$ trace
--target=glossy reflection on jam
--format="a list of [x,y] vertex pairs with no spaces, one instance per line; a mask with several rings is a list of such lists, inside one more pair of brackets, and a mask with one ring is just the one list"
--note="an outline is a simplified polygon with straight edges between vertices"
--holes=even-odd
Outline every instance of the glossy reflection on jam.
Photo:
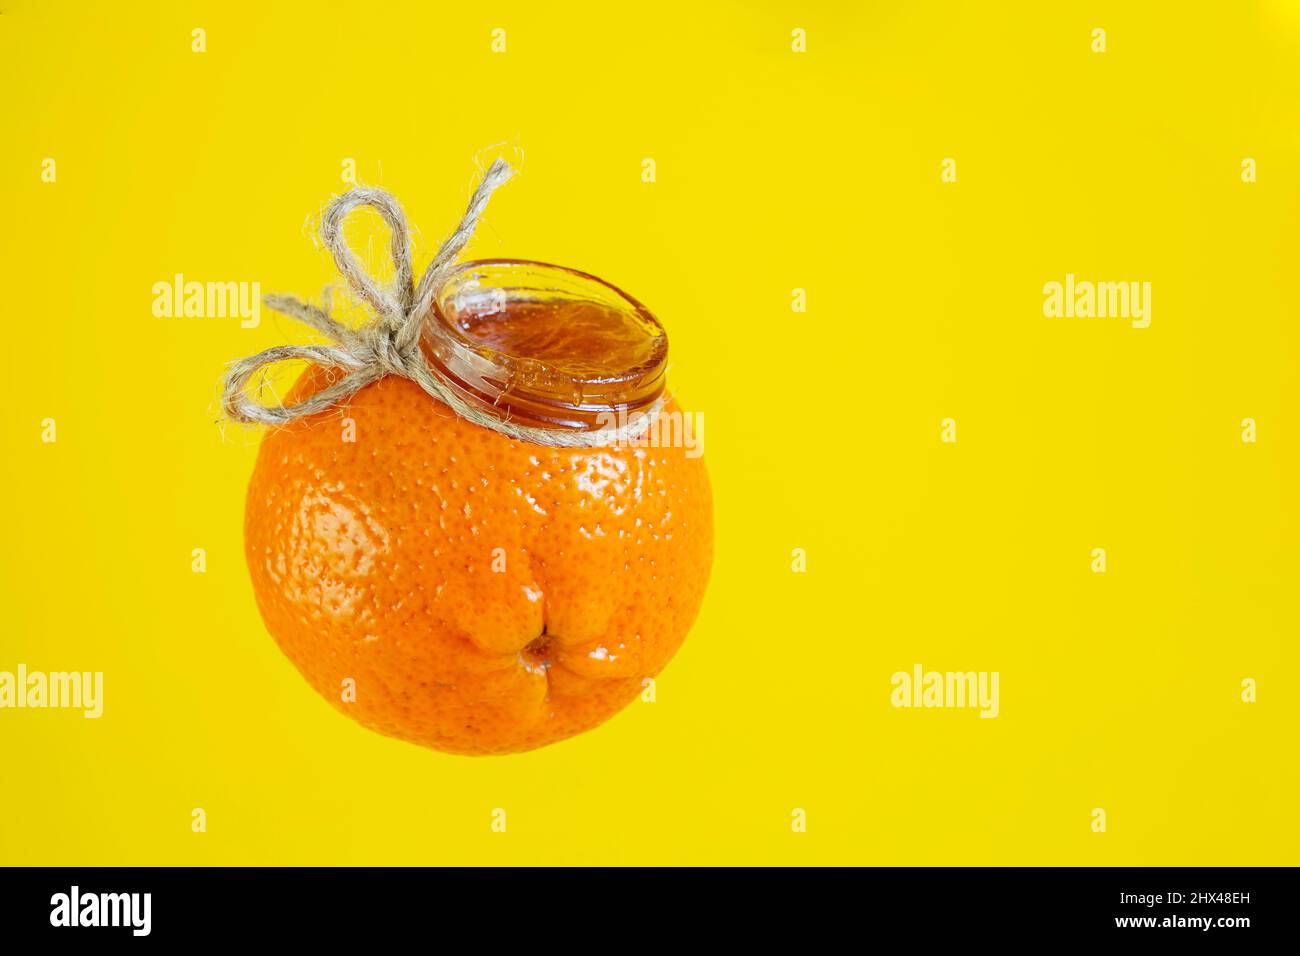
[[581,272],[537,263],[505,260],[464,263],[445,281],[427,321],[423,341],[426,357],[467,399],[503,417],[567,429],[588,430],[599,426],[609,413],[634,415],[663,394],[668,339],[657,319],[638,302],[611,285]]

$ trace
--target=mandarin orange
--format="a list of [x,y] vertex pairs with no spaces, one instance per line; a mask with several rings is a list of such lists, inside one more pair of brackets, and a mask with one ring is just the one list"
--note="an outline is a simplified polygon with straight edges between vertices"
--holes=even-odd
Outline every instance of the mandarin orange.
[[[248,491],[245,529],[247,558],[260,611],[272,636],[313,687],[337,708],[380,733],[458,754],[501,754],[534,748],[592,729],[636,698],[679,648],[700,607],[712,559],[712,496],[703,460],[677,448],[635,447],[564,449],[525,443],[462,420],[405,378],[387,377],[364,388],[336,408],[273,430],[264,437]],[[323,387],[328,373],[309,367],[289,398],[296,401]]]

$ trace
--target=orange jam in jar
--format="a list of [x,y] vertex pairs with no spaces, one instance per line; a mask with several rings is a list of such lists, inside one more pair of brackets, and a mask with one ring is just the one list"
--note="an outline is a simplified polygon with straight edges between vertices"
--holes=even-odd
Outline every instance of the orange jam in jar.
[[421,339],[425,357],[470,403],[515,422],[579,431],[596,429],[614,417],[632,421],[664,392],[668,341],[660,322],[634,298],[595,277],[571,269],[518,260],[464,262],[448,276],[436,296]]
[[[700,448],[656,440],[573,447],[573,439],[617,420],[648,423],[684,418],[665,390],[668,339],[659,321],[635,299],[589,274],[538,263],[504,260],[464,263],[447,275],[424,322],[420,347],[429,366],[470,406],[509,421],[566,435],[564,446],[507,435],[461,416],[405,377],[383,376],[326,411],[290,422],[266,434],[250,486],[246,522],[247,556],[260,609],[276,641],[318,692],[344,714],[382,733],[455,754],[499,754],[531,749],[589,730],[654,689],[653,679],[676,653],[701,607],[712,559],[712,495]],[[298,400],[329,385],[329,370],[309,369],[290,398]],[[650,426],[652,437],[682,433]]]

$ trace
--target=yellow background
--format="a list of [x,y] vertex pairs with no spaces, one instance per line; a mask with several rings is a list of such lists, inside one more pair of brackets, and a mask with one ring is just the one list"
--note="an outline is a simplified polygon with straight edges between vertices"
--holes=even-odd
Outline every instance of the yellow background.
[[[4,542],[0,669],[103,670],[106,713],[0,710],[0,862],[13,864],[464,863],[1281,864],[1297,861],[1298,408],[1300,7],[1290,2],[1014,4],[823,3],[475,4],[78,4],[19,1],[0,14]],[[282,656],[258,619],[241,552],[241,508],[257,435],[217,425],[216,383],[226,361],[308,334],[270,312],[250,331],[233,319],[157,319],[150,312],[155,281],[245,281],[314,298],[335,273],[304,223],[337,191],[349,156],[363,180],[393,190],[420,231],[419,266],[459,215],[477,172],[501,142],[523,171],[495,197],[469,255],[531,257],[593,271],[647,302],[671,332],[673,390],[704,417],[717,514],[715,569],[703,612],[649,704],[638,702],[595,732],[527,755],[477,759],[443,755],[369,733],[329,709]],[[1002,715],[890,707],[890,674],[919,662],[929,669],[999,671]],[[1042,285],[1065,277],[1152,282],[1153,324],[1043,318]],[[1092,548],[1107,548],[1109,572],[1090,572]],[[807,29],[808,53],[791,53],[792,28]],[[1241,442],[1242,418],[1258,420],[1258,443]],[[940,443],[942,418],[957,420],[958,442]],[[956,159],[958,182],[940,183],[942,158]],[[1257,159],[1258,183],[1241,182],[1242,158]],[[494,807],[508,810],[507,833],[490,832]],[[808,312],[791,312],[792,288],[807,289]],[[190,832],[193,807],[207,810],[207,833]],[[506,29],[507,53],[490,52],[492,28]],[[190,572],[194,547],[207,549],[207,573]],[[40,442],[43,418],[57,420],[57,443]],[[191,52],[192,28],[207,30],[207,53]],[[1107,810],[1107,833],[1091,832],[1092,808]],[[1258,703],[1240,701],[1245,677],[1258,681]],[[1090,51],[1092,28],[1107,30],[1107,52]],[[807,810],[808,832],[791,832],[794,807]],[[791,573],[795,547],[807,549],[807,573]],[[657,183],[641,182],[644,157],[657,160]],[[57,182],[39,179],[45,157],[57,160]]]

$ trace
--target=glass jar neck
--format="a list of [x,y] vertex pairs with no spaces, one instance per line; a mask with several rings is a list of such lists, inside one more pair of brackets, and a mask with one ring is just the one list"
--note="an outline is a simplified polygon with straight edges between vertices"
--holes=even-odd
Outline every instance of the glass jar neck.
[[436,294],[422,331],[421,346],[427,360],[465,400],[498,417],[529,425],[579,431],[591,430],[633,419],[647,409],[664,391],[668,339],[659,321],[638,301],[594,276],[557,266],[521,260],[484,260],[465,262],[451,271]]

